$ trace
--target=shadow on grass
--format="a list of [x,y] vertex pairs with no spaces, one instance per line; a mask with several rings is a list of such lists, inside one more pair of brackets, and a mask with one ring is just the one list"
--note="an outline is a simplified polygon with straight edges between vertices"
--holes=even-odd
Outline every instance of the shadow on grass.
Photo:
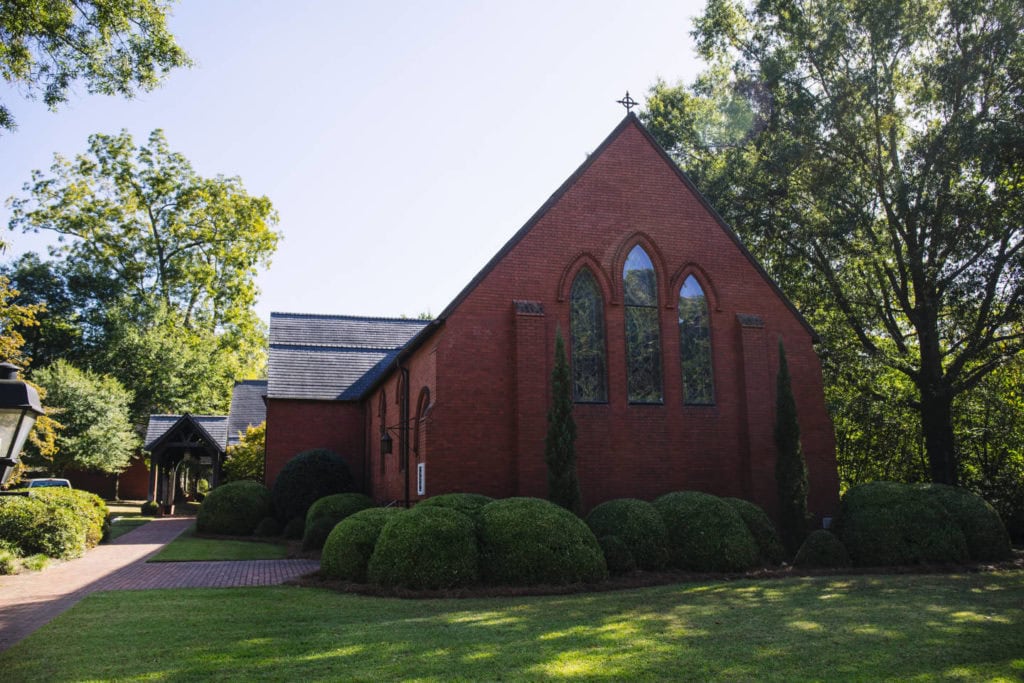
[[1018,573],[956,576],[819,577],[760,583],[746,581],[660,587],[610,593],[536,598],[402,601],[288,587],[104,593],[91,596],[62,617],[0,657],[0,667],[17,680],[69,680],[125,678],[177,681],[217,678],[245,680],[520,679],[827,680],[898,678],[1019,678],[1024,672],[1024,574]]

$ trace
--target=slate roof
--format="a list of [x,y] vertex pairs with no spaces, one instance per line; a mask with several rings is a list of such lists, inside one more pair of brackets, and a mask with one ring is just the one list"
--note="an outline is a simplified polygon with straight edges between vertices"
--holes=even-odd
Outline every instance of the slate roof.
[[145,450],[152,450],[152,446],[183,418],[189,418],[198,424],[223,451],[227,446],[227,432],[228,416],[197,416],[186,414],[184,415],[151,415],[149,420],[145,440]]
[[227,445],[237,444],[240,439],[240,434],[244,434],[247,427],[261,424],[266,418],[266,406],[263,399],[267,392],[267,380],[246,380],[236,382],[233,389],[231,404],[226,428],[227,432]]
[[429,321],[421,320],[287,313],[272,313],[270,323],[269,376],[266,395],[270,398],[329,400],[357,400],[383,374],[402,348],[415,336],[428,325]]

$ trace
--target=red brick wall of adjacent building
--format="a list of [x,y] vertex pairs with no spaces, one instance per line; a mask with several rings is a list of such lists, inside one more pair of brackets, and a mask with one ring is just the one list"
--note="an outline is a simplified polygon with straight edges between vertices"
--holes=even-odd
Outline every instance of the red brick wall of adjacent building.
[[145,459],[140,456],[135,456],[132,460],[127,469],[118,475],[99,472],[70,470],[65,475],[69,480],[74,488],[94,493],[108,501],[117,498],[123,500],[146,500],[148,493],[148,479],[149,473]]
[[[618,497],[653,498],[668,491],[690,489],[750,499],[775,513],[773,419],[779,338],[785,342],[810,477],[810,508],[820,515],[835,513],[839,493],[832,426],[825,409],[820,368],[809,331],[637,127],[628,125],[452,311],[442,327],[407,363],[413,377],[432,375],[427,495],[468,490],[495,496],[546,495],[544,442],[555,331],[569,337],[569,290],[575,275],[584,264],[591,269],[604,292],[609,403],[576,406],[578,468],[585,507]],[[660,314],[663,405],[630,405],[626,398],[625,328],[621,276],[626,255],[635,244],[643,245],[656,268]],[[715,394],[714,406],[683,405],[676,306],[679,289],[689,274],[696,276],[709,299]],[[382,386],[388,397],[388,422],[397,422],[395,373]],[[395,498],[395,477],[374,478],[374,496]],[[513,299],[542,303],[543,314],[516,312]],[[377,396],[368,399],[371,441],[377,440]],[[420,379],[411,381],[413,406]]]
[[286,463],[298,453],[315,448],[326,448],[335,451],[346,460],[357,483],[364,484],[365,430],[365,417],[363,404],[348,402],[279,399],[268,399],[267,404],[267,423],[265,473],[265,483],[271,487]]

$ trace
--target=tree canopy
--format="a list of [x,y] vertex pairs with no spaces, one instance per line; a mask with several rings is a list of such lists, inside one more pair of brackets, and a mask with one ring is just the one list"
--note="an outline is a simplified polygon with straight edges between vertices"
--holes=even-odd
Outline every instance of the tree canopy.
[[79,369],[64,360],[58,360],[52,365],[34,372],[34,379],[46,389],[47,412],[59,422],[56,440],[56,452],[49,455],[41,454],[31,444],[25,459],[32,464],[43,464],[56,476],[70,468],[115,473],[122,471],[128,464],[139,443],[139,438],[133,427],[129,411],[132,395],[113,377]]
[[46,262],[33,255],[24,256],[4,271],[21,287],[20,304],[46,304],[37,329],[25,332],[31,351],[46,363],[61,357],[83,367],[112,374],[133,393],[132,417],[139,424],[152,412],[226,412],[234,379],[258,376],[264,363],[265,329],[251,308],[259,292],[254,281],[259,267],[267,265],[280,237],[273,229],[278,218],[268,197],[249,195],[238,177],[201,177],[181,154],[171,151],[161,131],[152,132],[147,143],[138,147],[129,134],[90,136],[88,151],[70,160],[57,155],[49,173],[35,171],[22,196],[11,198],[10,230],[54,232],[59,240]]
[[[76,82],[84,82],[88,92],[131,97],[138,90],[152,90],[172,68],[186,66],[191,63],[183,49],[178,46],[166,26],[171,2],[164,0],[19,0],[0,3],[0,74],[8,84],[30,98],[40,97],[52,111],[68,99],[68,91]],[[0,101],[0,128],[12,130],[16,125],[11,110]]]
[[[1024,13],[1024,5],[1006,0],[839,0],[827,3],[772,0],[748,4],[734,0],[711,0],[695,24],[696,43],[709,68],[692,87],[655,84],[644,120],[805,311],[825,338],[835,373],[860,375],[862,391],[890,400],[902,398],[919,422],[931,479],[954,484],[962,470],[954,432],[954,402],[1021,353],[1024,343],[1024,225]],[[892,395],[885,383],[907,388]]]

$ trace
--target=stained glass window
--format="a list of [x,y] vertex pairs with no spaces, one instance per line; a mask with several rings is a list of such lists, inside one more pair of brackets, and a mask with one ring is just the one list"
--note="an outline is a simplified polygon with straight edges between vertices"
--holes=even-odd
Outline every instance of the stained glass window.
[[707,298],[696,278],[691,275],[685,281],[680,290],[678,304],[678,315],[680,342],[680,351],[685,404],[709,405],[714,403],[713,379]]
[[628,391],[628,401],[643,403],[656,403],[662,401],[662,389],[660,355],[660,335],[658,319],[656,274],[650,258],[641,246],[637,245],[629,253],[624,267],[623,276],[626,329],[626,352]]
[[570,332],[573,397],[576,402],[607,402],[607,395],[605,349],[604,304],[600,289],[592,273],[584,267],[576,276],[571,291]]

